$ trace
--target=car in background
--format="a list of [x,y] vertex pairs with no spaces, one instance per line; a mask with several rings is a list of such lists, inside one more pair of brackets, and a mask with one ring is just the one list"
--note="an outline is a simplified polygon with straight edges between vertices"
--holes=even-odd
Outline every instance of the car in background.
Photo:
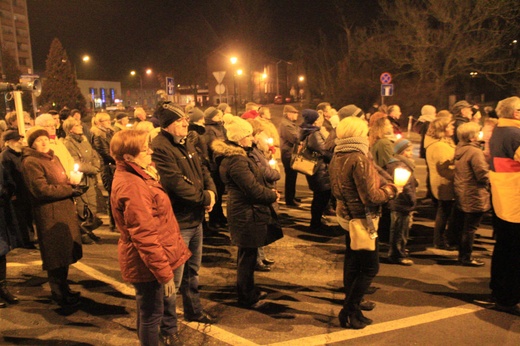
[[284,102],[284,97],[281,95],[276,95],[274,98],[273,103],[276,104],[283,104]]

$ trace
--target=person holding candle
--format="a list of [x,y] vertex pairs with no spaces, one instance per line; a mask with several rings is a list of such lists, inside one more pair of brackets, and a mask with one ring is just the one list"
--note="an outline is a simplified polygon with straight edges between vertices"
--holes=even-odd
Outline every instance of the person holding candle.
[[43,127],[35,126],[26,133],[28,147],[23,148],[22,169],[25,181],[29,190],[33,207],[34,217],[41,253],[43,269],[47,271],[53,300],[63,306],[74,306],[79,304],[80,292],[72,291],[67,282],[69,266],[82,258],[82,245],[80,231],[73,198],[79,196],[85,192],[86,188],[72,185],[61,162],[50,147],[49,133]]
[[[336,210],[338,221],[341,227],[348,232],[350,228],[350,221],[357,219],[368,226],[368,222],[377,223],[372,217],[380,215],[380,206],[395,198],[398,192],[397,187],[379,174],[375,165],[369,157],[368,125],[363,119],[355,117],[347,117],[341,121],[336,130],[336,146],[332,160],[329,167],[332,191],[337,200]],[[363,316],[360,306],[363,297],[379,269],[378,241],[374,238],[374,251],[364,250],[352,250],[351,245],[351,235],[347,232],[346,239],[346,249],[344,263],[344,275],[343,279],[345,296],[343,307],[338,316],[341,327],[348,328],[361,329],[372,323],[372,320]]]
[[388,261],[393,264],[399,264],[407,266],[415,264],[407,255],[406,246],[409,235],[411,213],[414,209],[416,204],[416,195],[417,181],[414,175],[415,165],[413,159],[413,143],[406,139],[400,139],[394,143],[394,155],[387,165],[387,172],[394,177],[394,183],[403,189],[396,199],[389,202],[388,206],[391,212],[390,239],[389,244]]

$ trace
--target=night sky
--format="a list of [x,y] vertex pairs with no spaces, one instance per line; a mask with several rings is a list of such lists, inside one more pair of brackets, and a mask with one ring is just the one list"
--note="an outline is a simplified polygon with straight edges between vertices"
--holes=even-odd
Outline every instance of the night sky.
[[[36,74],[45,71],[45,62],[52,40],[56,37],[60,40],[77,69],[79,78],[121,80],[128,77],[129,71],[153,67],[162,40],[168,39],[172,42],[186,38],[186,31],[208,50],[214,49],[231,38],[236,38],[233,23],[240,15],[233,5],[240,0],[208,0],[202,1],[172,0],[27,0],[34,66]],[[335,5],[341,6],[349,21],[354,25],[366,24],[373,17],[376,0],[321,0],[289,1],[277,0],[260,0],[265,4],[258,13],[247,12],[251,18],[246,23],[252,31],[259,25],[254,19],[264,16],[269,22],[268,27],[256,35],[259,45],[276,58],[291,59],[291,52],[286,49],[299,40],[315,40],[320,30],[331,36],[338,35],[341,30]],[[81,62],[81,57],[87,53],[92,59],[88,65]],[[249,11],[250,1],[241,1],[246,4],[245,9]]]

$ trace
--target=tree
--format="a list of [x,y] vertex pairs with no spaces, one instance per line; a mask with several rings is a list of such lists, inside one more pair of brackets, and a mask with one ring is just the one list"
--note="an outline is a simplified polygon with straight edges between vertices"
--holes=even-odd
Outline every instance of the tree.
[[71,109],[77,108],[84,113],[86,109],[86,101],[84,97],[81,93],[70,61],[64,48],[59,40],[56,37],[51,44],[50,50],[46,62],[46,69],[45,73],[46,77],[43,82],[42,89],[42,93],[39,99],[40,104],[46,108],[51,108],[60,109],[66,106]]

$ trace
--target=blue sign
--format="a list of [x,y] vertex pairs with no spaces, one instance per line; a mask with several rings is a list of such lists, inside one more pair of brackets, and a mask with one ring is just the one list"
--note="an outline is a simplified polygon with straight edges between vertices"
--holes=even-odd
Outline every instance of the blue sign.
[[172,96],[173,96],[175,92],[174,83],[174,78],[172,77],[166,77],[166,89],[167,95]]
[[393,96],[394,89],[394,85],[392,84],[382,84],[381,87],[381,96]]

